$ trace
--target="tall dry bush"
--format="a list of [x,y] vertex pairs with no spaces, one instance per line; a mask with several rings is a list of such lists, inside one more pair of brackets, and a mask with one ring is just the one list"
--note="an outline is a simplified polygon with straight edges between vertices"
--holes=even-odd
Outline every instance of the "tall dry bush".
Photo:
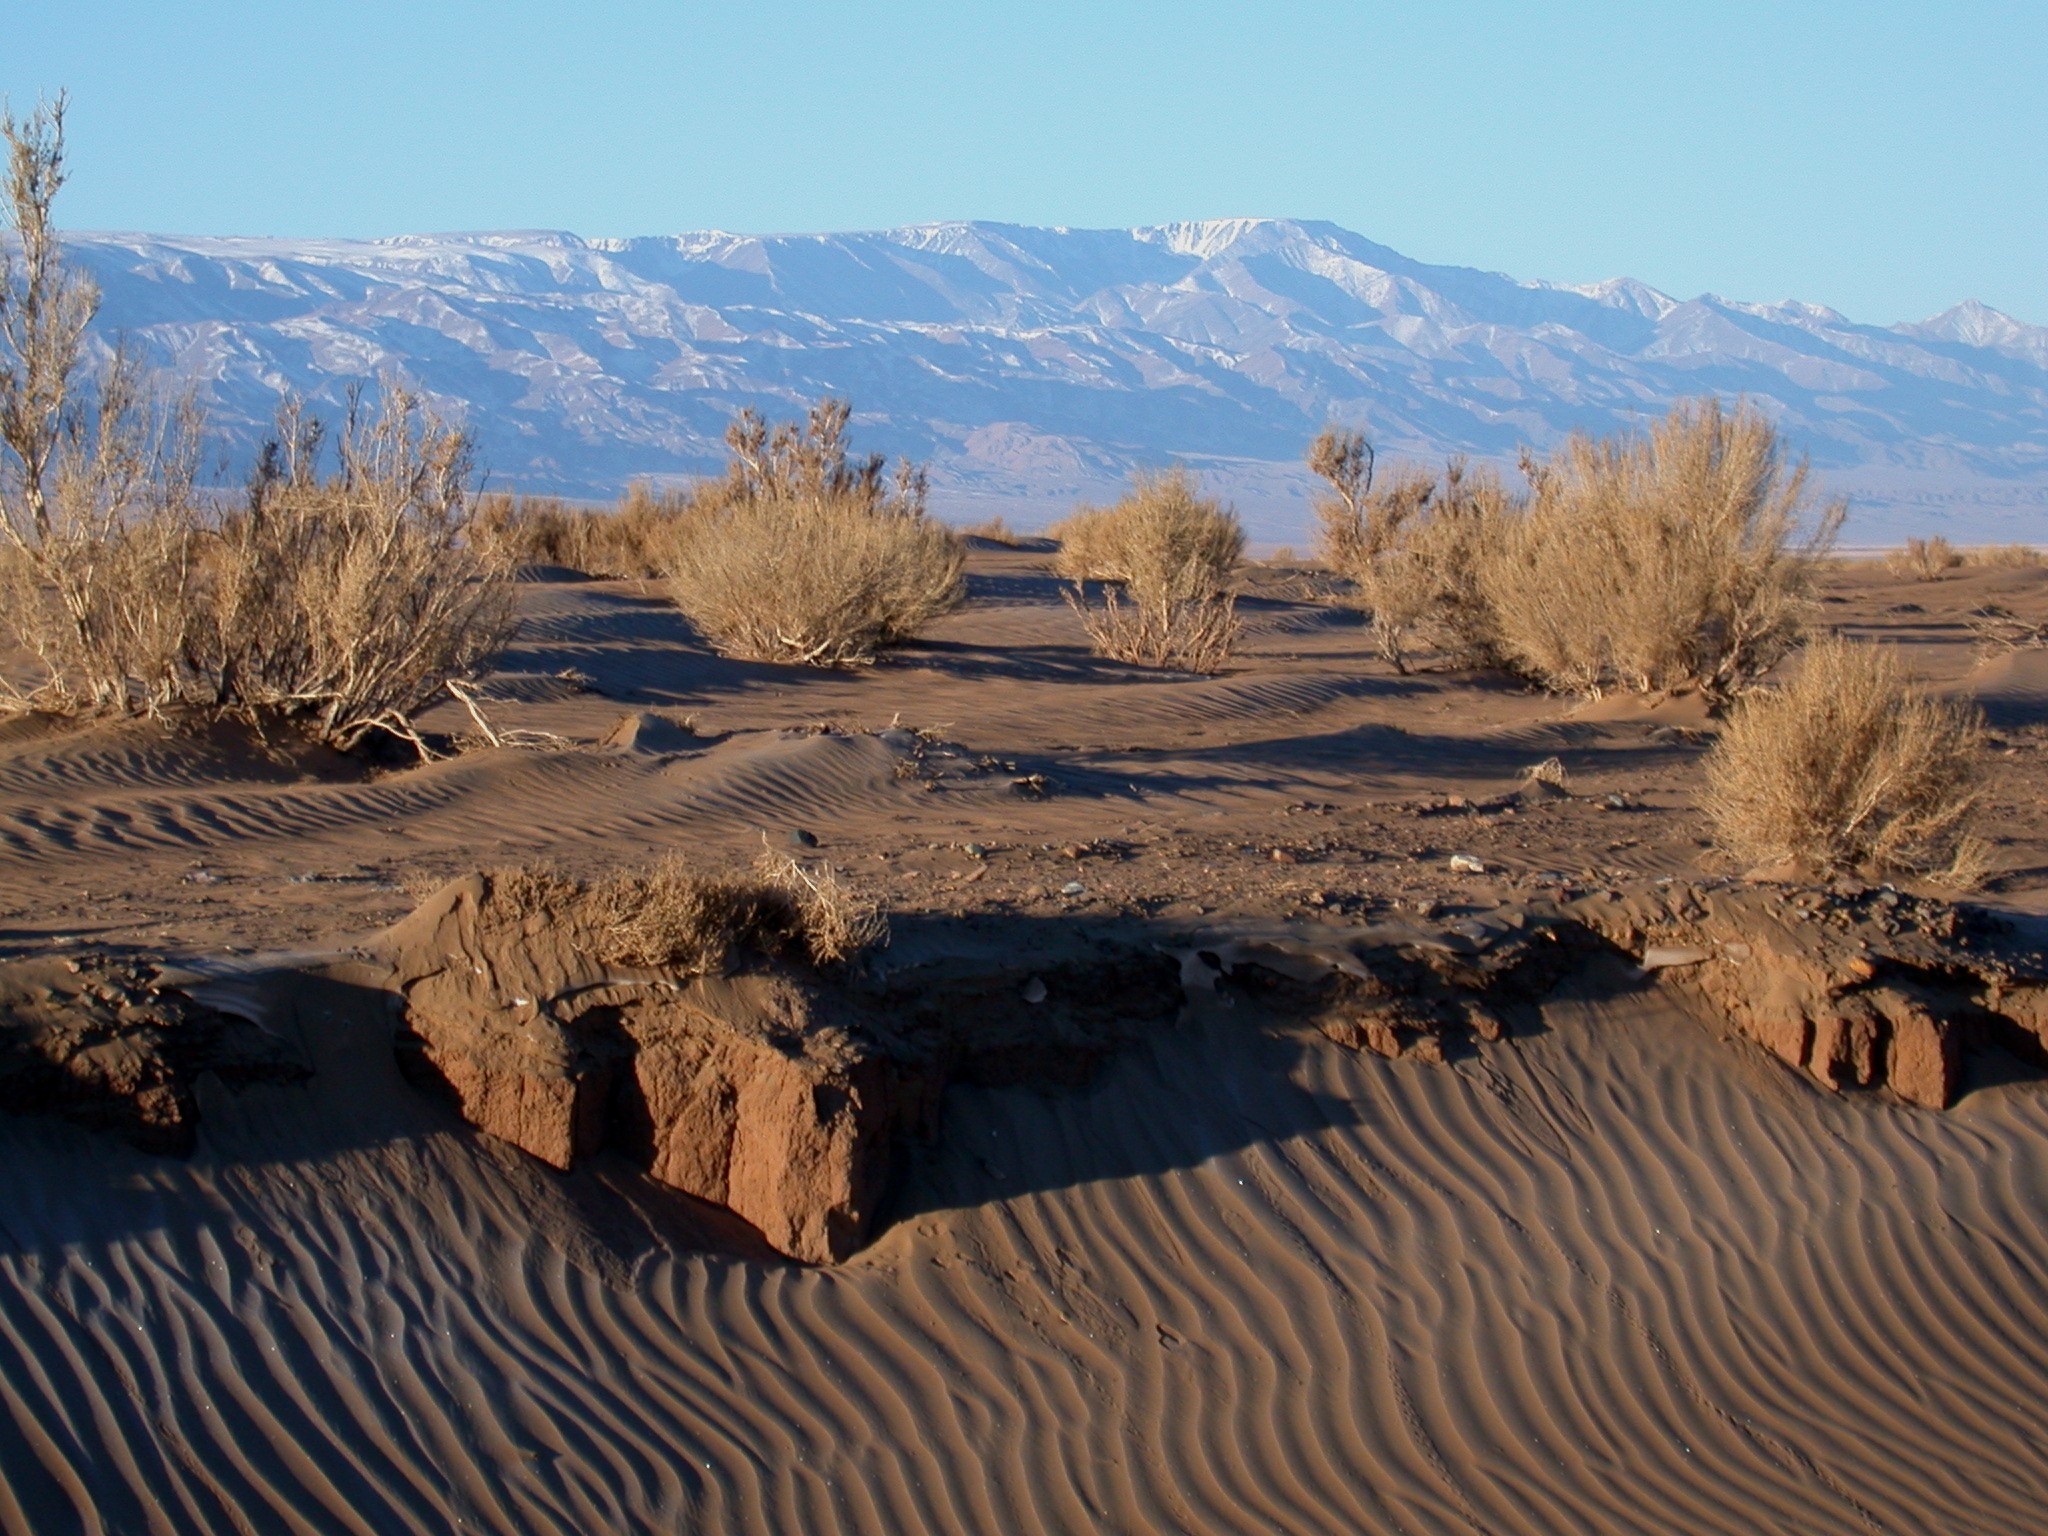
[[[205,599],[191,662],[196,700],[220,710],[283,720],[344,751],[380,731],[420,744],[411,717],[442,694],[449,680],[471,677],[503,647],[512,622],[504,569],[475,551],[466,535],[471,453],[468,437],[439,420],[419,394],[389,382],[369,410],[352,404],[337,440],[337,468],[323,480],[309,453],[282,473],[259,466],[244,512],[222,520],[207,542]],[[289,400],[280,415],[287,435],[302,416]]]
[[1806,465],[1789,466],[1769,418],[1747,403],[1728,411],[1712,398],[1681,402],[1646,435],[1597,440],[1574,435],[1542,466],[1527,465],[1532,487],[1525,507],[1502,520],[1500,545],[1482,568],[1481,586],[1496,623],[1503,662],[1554,690],[1596,696],[1611,689],[1644,692],[1694,690],[1725,701],[1754,683],[1798,642],[1807,616],[1815,561],[1831,547],[1846,509],[1838,503],[1823,509],[1802,539],[1809,513]]
[[1977,805],[1982,756],[1982,718],[1976,707],[1935,698],[1911,681],[1890,646],[1856,643],[1830,636],[1811,642],[1789,682],[1751,694],[1733,711],[1708,759],[1706,808],[1719,846],[1748,865],[1800,864],[1814,871],[1961,873],[1976,859],[1967,825]]
[[[1051,531],[1061,541],[1054,570],[1072,583],[1066,597],[1082,618],[1097,654],[1138,664],[1201,672],[1221,670],[1240,633],[1232,581],[1245,549],[1245,533],[1235,513],[1201,494],[1191,474],[1176,468],[1161,474],[1139,476],[1131,492],[1107,509],[1083,508]],[[1085,582],[1102,582],[1101,606],[1089,603]]]
[[1499,546],[1502,527],[1513,501],[1492,471],[1470,469],[1461,459],[1449,462],[1441,479],[1417,468],[1400,469],[1385,485],[1374,486],[1374,454],[1362,434],[1332,428],[1319,435],[1310,448],[1309,465],[1331,488],[1316,500],[1320,558],[1355,585],[1380,654],[1405,675],[1418,644],[1464,665],[1489,665],[1499,658],[1497,627],[1482,585],[1483,564]]
[[16,709],[160,714],[183,709],[289,722],[344,750],[382,729],[420,742],[409,715],[502,644],[507,616],[502,586],[463,542],[468,440],[437,421],[415,394],[393,387],[367,416],[353,399],[335,476],[321,481],[313,467],[325,432],[293,401],[256,466],[246,507],[227,513],[195,491],[200,422],[189,398],[166,399],[122,350],[94,377],[85,366],[85,339],[99,300],[93,283],[63,261],[49,213],[64,179],[63,98],[21,121],[0,113],[8,154],[8,212],[19,241],[0,291],[0,627],[40,664],[35,680],[5,680],[4,701]]
[[851,461],[845,448],[850,406],[828,398],[812,409],[806,422],[768,428],[758,413],[743,410],[726,434],[732,460],[724,482],[703,488],[674,524],[667,567],[671,597],[707,640],[723,654],[749,659],[832,666],[870,662],[881,648],[908,638],[958,604],[963,594],[964,546],[956,534],[927,515],[925,473],[905,461],[891,480],[882,455]]

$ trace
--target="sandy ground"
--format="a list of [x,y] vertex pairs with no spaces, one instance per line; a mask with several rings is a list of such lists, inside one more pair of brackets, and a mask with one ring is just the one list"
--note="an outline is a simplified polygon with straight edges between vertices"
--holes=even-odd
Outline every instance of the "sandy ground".
[[[337,1022],[309,1085],[211,1092],[195,1157],[156,1159],[55,1121],[0,1122],[0,1526],[27,1531],[2038,1531],[2048,1483],[2039,1425],[2048,1397],[2048,1088],[1999,1063],[1947,1114],[1822,1092],[1651,991],[1556,999],[1542,1028],[1441,1066],[1355,1055],[1316,1036],[1205,1011],[1123,1055],[1080,1091],[956,1088],[871,1248],[836,1270],[793,1266],[612,1158],[564,1177],[461,1126]],[[924,642],[862,673],[800,673],[711,657],[656,594],[635,584],[533,581],[488,709],[496,727],[555,732],[564,747],[490,750],[379,773],[223,733],[192,741],[137,727],[0,732],[0,955],[98,948],[153,957],[338,945],[407,911],[409,889],[467,868],[543,856],[582,872],[674,851],[735,861],[803,834],[899,912],[1228,926],[1237,917],[1339,928],[1392,911],[1481,909],[1516,895],[1718,870],[1693,803],[1710,722],[1685,703],[1572,706],[1477,676],[1392,673],[1306,572],[1260,572],[1244,657],[1217,679],[1152,674],[1091,659],[1037,552],[977,551],[970,603]],[[1987,601],[2048,619],[2041,571],[1976,571],[1916,584],[1862,565],[1830,578],[1827,621],[1904,644],[1929,677],[1982,699],[1995,729],[1990,902],[2048,910],[2048,651],[1979,658],[1963,619]],[[1525,766],[1556,755],[1571,772],[1572,799],[1503,805]],[[631,746],[599,744],[637,715]]]

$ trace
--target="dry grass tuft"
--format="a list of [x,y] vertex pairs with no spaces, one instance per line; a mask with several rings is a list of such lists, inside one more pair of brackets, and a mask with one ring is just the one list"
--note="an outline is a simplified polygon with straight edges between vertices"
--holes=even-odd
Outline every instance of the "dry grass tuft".
[[964,549],[958,535],[926,515],[923,472],[904,463],[891,483],[884,481],[881,456],[851,464],[845,452],[846,403],[827,399],[801,425],[783,424],[770,433],[758,416],[744,411],[726,435],[734,459],[725,483],[705,490],[675,524],[668,566],[670,596],[720,653],[748,659],[832,666],[869,662],[879,649],[907,638],[958,604],[963,594]]
[[1976,546],[1963,551],[1963,561],[1967,566],[1985,568],[2030,569],[2044,564],[2041,551],[2033,546],[2017,542],[2008,544]]
[[832,865],[823,861],[806,862],[765,849],[756,862],[756,873],[769,889],[782,893],[794,904],[800,935],[811,963],[822,966],[841,964],[889,942],[889,926],[877,903],[856,891]]
[[[1131,492],[1107,509],[1082,508],[1052,531],[1061,543],[1054,570],[1072,583],[1067,599],[1081,616],[1096,654],[1137,664],[1208,673],[1222,669],[1240,634],[1231,582],[1244,553],[1245,533],[1234,513],[1200,494],[1191,474],[1179,469],[1140,478]],[[1084,583],[1105,583],[1101,607],[1089,603]]]
[[1963,876],[1974,859],[1965,832],[1977,803],[1982,751],[1982,718],[1976,708],[1934,698],[1910,681],[1892,648],[1825,637],[1808,645],[1797,673],[1780,688],[1754,693],[1733,712],[1708,760],[1707,808],[1719,846],[1746,865],[1796,864],[1824,873],[1856,868],[1873,874],[1896,870]]
[[689,496],[658,492],[636,481],[616,507],[608,510],[574,506],[557,498],[508,495],[480,497],[469,528],[472,546],[508,569],[533,564],[560,566],[602,578],[641,579],[658,576],[666,566],[677,523],[691,504]]
[[1019,547],[1028,542],[1031,536],[1011,528],[1004,517],[999,515],[961,530],[963,536],[1010,548]]
[[1808,614],[1814,559],[1830,547],[1845,510],[1839,503],[1823,511],[1810,538],[1796,539],[1806,511],[1806,467],[1787,468],[1773,425],[1747,404],[1728,412],[1712,398],[1680,403],[1644,437],[1597,440],[1575,435],[1543,466],[1528,465],[1532,491],[1526,506],[1503,520],[1501,547],[1484,561],[1479,581],[1506,665],[1557,691],[1593,696],[1615,689],[1640,692],[1697,690],[1723,701],[1751,686],[1799,641]]
[[1909,538],[1903,548],[1889,553],[1885,558],[1886,567],[1897,575],[1925,581],[1934,580],[1965,563],[1965,556],[1944,536],[1937,535],[1929,538]]
[[697,975],[724,974],[750,954],[771,958],[797,958],[819,968],[841,965],[889,941],[887,920],[873,902],[855,892],[832,867],[765,853],[753,873],[701,871],[673,855],[647,870],[617,872],[593,883],[573,879],[546,862],[489,872],[489,902],[521,921],[588,927],[596,936],[597,956],[606,962]]

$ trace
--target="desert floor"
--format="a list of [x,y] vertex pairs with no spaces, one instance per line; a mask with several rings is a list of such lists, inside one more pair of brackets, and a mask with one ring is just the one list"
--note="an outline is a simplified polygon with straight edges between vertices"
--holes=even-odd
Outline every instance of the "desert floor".
[[[1197,1011],[1070,1090],[954,1088],[869,1249],[835,1269],[795,1266],[611,1156],[564,1177],[477,1133],[405,1085],[378,1051],[339,1038],[308,1084],[212,1094],[195,1157],[159,1159],[54,1120],[0,1120],[0,1528],[29,1531],[540,1531],[2037,1532],[2048,1518],[2048,1081],[2008,1060],[1972,1062],[1972,1090],[1947,1113],[1823,1091],[1651,989],[1554,999],[1537,1028],[1441,1065],[1352,1053],[1318,1036]],[[491,724],[557,739],[375,771],[223,731],[192,739],[147,726],[0,728],[0,957],[89,948],[160,957],[339,947],[398,918],[439,877],[542,856],[585,873],[670,852],[735,863],[802,832],[903,920],[1229,927],[1244,920],[1332,932],[1394,910],[1439,913],[1614,882],[1721,875],[1695,803],[1713,723],[1692,702],[1572,704],[1467,673],[1396,676],[1309,571],[1256,572],[1242,656],[1219,678],[1150,673],[1093,659],[1037,548],[979,547],[964,608],[871,670],[815,673],[717,659],[646,585],[540,578],[520,584],[521,630],[488,689]],[[2048,649],[1981,656],[1965,617],[1988,602],[2048,620],[2043,571],[1975,568],[1927,583],[1847,564],[1828,577],[1824,622],[1900,643],[1929,678],[1982,700],[1993,733],[1991,905],[2048,913]],[[1569,799],[1505,802],[1527,767],[1554,755],[1570,773]],[[468,730],[453,702],[427,724]]]

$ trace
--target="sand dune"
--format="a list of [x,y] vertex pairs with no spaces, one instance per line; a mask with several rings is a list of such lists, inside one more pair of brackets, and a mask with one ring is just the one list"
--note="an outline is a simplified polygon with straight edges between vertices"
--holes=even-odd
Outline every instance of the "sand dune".
[[[1441,1065],[1381,1060],[1219,1005],[1156,1033],[1076,1090],[954,1086],[870,1248],[835,1269],[791,1265],[728,1215],[662,1189],[610,1152],[565,1176],[471,1130],[398,1077],[385,1004],[327,983],[272,1020],[316,1058],[309,1082],[232,1090],[202,1079],[200,1152],[182,1163],[50,1120],[0,1120],[0,1528],[25,1531],[405,1531],[1976,1532],[2040,1530],[2047,1506],[2048,1094],[2016,1061],[1984,1057],[1952,1111],[1821,1090],[1659,990],[1555,998],[1541,1027]],[[379,772],[136,728],[0,732],[0,948],[35,955],[78,942],[172,957],[350,941],[408,908],[400,882],[537,854],[590,870],[671,850],[738,860],[800,828],[899,911],[1037,923],[1290,921],[1310,931],[1609,876],[1697,878],[1697,745],[1679,711],[1579,711],[1472,676],[1397,677],[1371,660],[1356,622],[1266,595],[1242,666],[1222,679],[1149,675],[1090,659],[1050,580],[1022,553],[977,556],[975,602],[889,666],[814,677],[720,661],[631,584],[527,584],[522,632],[490,694],[497,721],[570,737],[566,751],[490,751]],[[2011,745],[1993,787],[2005,904],[2039,907],[2048,863],[2037,754],[2048,702],[2034,659],[1977,665],[1958,615],[2022,579],[1996,572],[1937,585],[1909,638],[1933,673],[1984,696]],[[1562,756],[1577,796],[1508,813],[1496,801],[1530,761]],[[600,745],[624,714],[674,720],[636,750]],[[1833,614],[1882,632],[1887,590]],[[1476,854],[1484,874],[1447,877],[1451,851]],[[899,713],[920,743],[879,734]]]
[[2048,1102],[2028,1088],[1986,1088],[1949,1116],[1823,1096],[1651,997],[1553,1007],[1548,1030],[1441,1069],[1250,1031],[1228,1013],[1191,1021],[1074,1094],[954,1089],[945,1144],[917,1170],[882,1241],[834,1272],[702,1250],[706,1235],[618,1167],[560,1178],[441,1121],[347,1042],[328,1041],[317,1089],[264,1089],[215,1110],[193,1163],[167,1165],[58,1126],[7,1122],[0,1370],[14,1431],[0,1455],[5,1520],[19,1529],[566,1530],[1986,1531],[2034,1529],[2048,1485],[2036,1424],[2048,1379],[2048,1240],[2035,1216],[2048,1189]]

